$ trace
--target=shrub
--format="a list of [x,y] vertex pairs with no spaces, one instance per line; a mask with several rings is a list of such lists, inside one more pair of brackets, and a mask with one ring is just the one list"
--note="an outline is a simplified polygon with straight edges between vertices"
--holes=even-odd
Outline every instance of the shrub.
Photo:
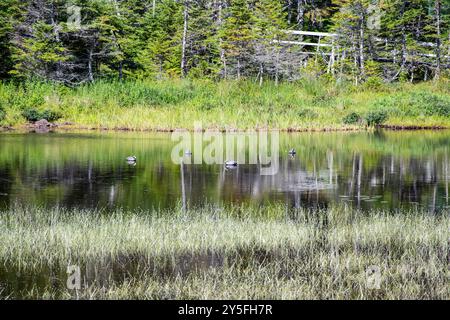
[[313,119],[317,118],[318,116],[318,114],[314,111],[310,109],[306,108],[307,109],[301,109],[298,113],[298,117],[302,118]]
[[61,114],[55,111],[50,110],[46,110],[41,113],[42,119],[46,119],[46,120],[51,122],[56,121],[62,117]]
[[0,105],[0,122],[4,120],[6,116],[6,113],[2,107]]
[[376,126],[380,125],[386,121],[388,117],[387,112],[383,110],[373,110],[375,111],[371,111],[366,115],[365,120],[368,126]]
[[415,93],[415,97],[420,104],[425,115],[430,116],[434,115],[439,116],[443,116],[445,117],[450,116],[450,99],[445,99],[433,94],[421,92],[416,94]]
[[389,110],[389,114],[401,116],[439,116],[446,117],[450,116],[450,99],[446,96],[428,92],[422,92],[398,94],[378,99],[371,107],[378,110]]
[[42,119],[45,119],[50,122],[58,120],[61,116],[59,113],[49,110],[40,111],[34,108],[29,108],[22,112],[23,117],[28,121],[31,122],[35,122]]
[[40,117],[40,112],[37,110],[33,108],[31,108],[23,111],[22,114],[25,119],[30,122],[34,122],[39,120],[43,118]]
[[383,81],[380,77],[374,76],[368,78],[367,79],[364,83],[364,88],[370,90],[379,90],[383,88]]
[[351,113],[346,115],[343,119],[343,123],[346,124],[350,125],[351,124],[356,124],[360,122],[361,120],[361,119],[360,115],[355,112],[353,112]]

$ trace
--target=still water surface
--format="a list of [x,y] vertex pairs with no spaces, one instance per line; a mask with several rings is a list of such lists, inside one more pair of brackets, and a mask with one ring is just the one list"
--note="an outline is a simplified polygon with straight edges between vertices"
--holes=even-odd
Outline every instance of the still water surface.
[[[98,132],[58,133],[0,133],[0,209],[5,209],[17,203],[52,207],[57,206],[71,208],[124,208],[128,209],[171,208],[180,204],[184,196],[187,206],[201,206],[207,203],[229,204],[234,203],[259,204],[281,202],[291,207],[305,207],[310,208],[327,207],[344,202],[361,209],[380,208],[394,210],[403,207],[421,207],[431,211],[449,207],[450,153],[450,131],[426,131],[404,132],[381,131],[377,132],[341,133],[310,133],[280,134],[279,171],[273,176],[260,175],[260,166],[256,164],[243,164],[232,170],[225,170],[222,165],[184,164],[184,182],[180,165],[173,163],[170,153],[177,142],[171,140],[171,134],[159,133]],[[136,154],[138,160],[135,166],[127,164],[125,157]],[[293,147],[298,151],[295,157],[290,157],[286,151]]]

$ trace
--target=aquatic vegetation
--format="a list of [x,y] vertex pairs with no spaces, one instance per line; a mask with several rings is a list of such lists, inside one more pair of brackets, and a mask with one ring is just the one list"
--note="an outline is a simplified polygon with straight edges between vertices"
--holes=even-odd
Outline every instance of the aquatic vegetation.
[[[289,299],[293,298],[380,299],[409,298],[416,299],[449,298],[448,267],[448,232],[450,225],[448,211],[432,214],[422,211],[401,211],[397,213],[379,211],[361,212],[344,206],[314,211],[303,209],[288,209],[282,205],[272,204],[264,207],[236,206],[194,208],[185,212],[180,208],[173,210],[127,211],[45,209],[34,207],[16,207],[0,213],[0,279],[4,285],[0,293],[1,297],[48,298],[145,298],[181,299],[228,298],[233,299],[266,298]],[[67,290],[66,285],[66,269],[68,265],[79,265],[85,285],[79,290]],[[371,265],[380,268],[381,281],[379,289],[368,288],[366,271]],[[31,273],[34,281],[26,280]]]

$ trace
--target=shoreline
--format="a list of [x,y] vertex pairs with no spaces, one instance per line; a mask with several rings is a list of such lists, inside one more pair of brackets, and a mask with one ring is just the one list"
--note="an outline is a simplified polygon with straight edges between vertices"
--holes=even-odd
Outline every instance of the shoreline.
[[42,133],[60,131],[98,131],[121,132],[145,132],[164,133],[181,132],[185,131],[190,132],[203,132],[242,133],[251,130],[258,132],[270,132],[277,131],[285,133],[342,132],[369,132],[381,129],[391,131],[436,131],[449,130],[449,127],[439,125],[433,126],[407,125],[381,125],[374,127],[328,127],[322,128],[318,127],[312,128],[265,128],[261,127],[257,128],[230,128],[226,129],[220,128],[202,128],[201,130],[189,128],[149,128],[137,129],[129,127],[102,127],[78,125],[74,124],[68,125],[53,124],[49,127],[43,128],[38,127],[31,124],[16,126],[0,126],[0,132],[9,132],[13,131],[20,132],[35,132]]
[[281,83],[277,85],[270,83],[261,86],[249,81],[202,82],[193,80],[177,81],[173,80],[159,81],[144,81],[112,82],[99,82],[91,85],[68,89],[51,83],[39,82],[26,82],[19,86],[12,84],[0,83],[0,98],[5,101],[0,107],[0,127],[7,130],[34,130],[36,121],[41,122],[38,129],[65,130],[89,130],[155,132],[196,131],[240,132],[250,130],[265,131],[300,132],[367,131],[376,127],[393,130],[435,130],[450,129],[450,93],[446,81],[414,84],[404,83],[384,85],[380,88],[356,87],[349,85],[338,87],[331,83],[322,81],[314,82]]

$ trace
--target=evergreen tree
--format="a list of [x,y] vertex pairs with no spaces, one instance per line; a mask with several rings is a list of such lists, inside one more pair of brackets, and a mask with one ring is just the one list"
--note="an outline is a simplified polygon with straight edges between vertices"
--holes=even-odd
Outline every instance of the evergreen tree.
[[283,31],[287,29],[287,23],[282,4],[279,0],[262,0],[257,2],[255,10],[254,24],[256,40],[255,43],[255,57],[259,67],[260,84],[262,81],[264,72],[267,71],[272,74],[274,74],[275,83],[278,84],[282,59],[283,47],[280,42],[286,34]]
[[217,27],[211,23],[217,13],[217,7],[214,6],[214,2],[210,0],[200,0],[192,2],[190,6],[187,42],[188,47],[187,52],[187,70],[192,77],[217,77],[220,71],[220,54],[219,41],[217,33]]
[[12,42],[14,34],[14,26],[19,23],[21,17],[20,14],[23,9],[22,7],[23,5],[17,0],[5,0],[0,2],[0,61],[2,62],[0,65],[0,79],[4,79],[8,77],[11,70],[12,70],[14,63],[12,56],[13,46]]
[[253,17],[247,0],[231,0],[230,3],[225,12],[225,17],[223,26],[219,33],[223,43],[221,45],[225,53],[225,74],[224,72],[225,77],[231,74],[235,74],[238,80],[240,79],[244,70],[249,70],[251,66],[251,57],[253,53],[253,43],[255,36],[253,25]]
[[174,0],[162,0],[155,9],[155,11],[151,10],[147,11],[139,21],[141,28],[138,32],[139,36],[139,41],[142,47],[136,58],[136,62],[139,66],[138,77],[153,77],[160,78],[168,76],[180,75],[181,56],[180,25],[182,25],[182,17],[180,7]]
[[68,62],[69,58],[69,52],[64,46],[61,33],[59,3],[58,1],[37,1],[32,1],[26,6],[26,10],[21,17],[22,23],[16,27],[16,34],[13,41],[12,57],[15,63],[14,68],[10,73],[20,77],[27,77],[31,76],[58,81],[64,81],[64,74],[69,72],[71,66]]
[[[257,78],[261,84],[264,78],[274,79],[277,84],[280,79],[296,79],[302,76],[300,66],[312,60],[318,75],[330,70],[330,64],[337,61],[332,70],[337,71],[340,79],[348,79],[360,83],[374,76],[381,77],[386,81],[407,80],[412,81],[427,80],[449,74],[449,2],[441,0],[137,0],[67,0],[4,0],[0,5],[0,79],[37,77],[73,85],[102,78],[116,79],[131,78],[198,77],[239,79],[244,76]],[[330,40],[327,47],[312,48],[302,43],[318,41],[315,35],[287,35],[285,29],[338,33],[337,37],[325,37],[320,43]],[[70,8],[79,8],[81,21],[79,27],[71,24],[74,13]]]

